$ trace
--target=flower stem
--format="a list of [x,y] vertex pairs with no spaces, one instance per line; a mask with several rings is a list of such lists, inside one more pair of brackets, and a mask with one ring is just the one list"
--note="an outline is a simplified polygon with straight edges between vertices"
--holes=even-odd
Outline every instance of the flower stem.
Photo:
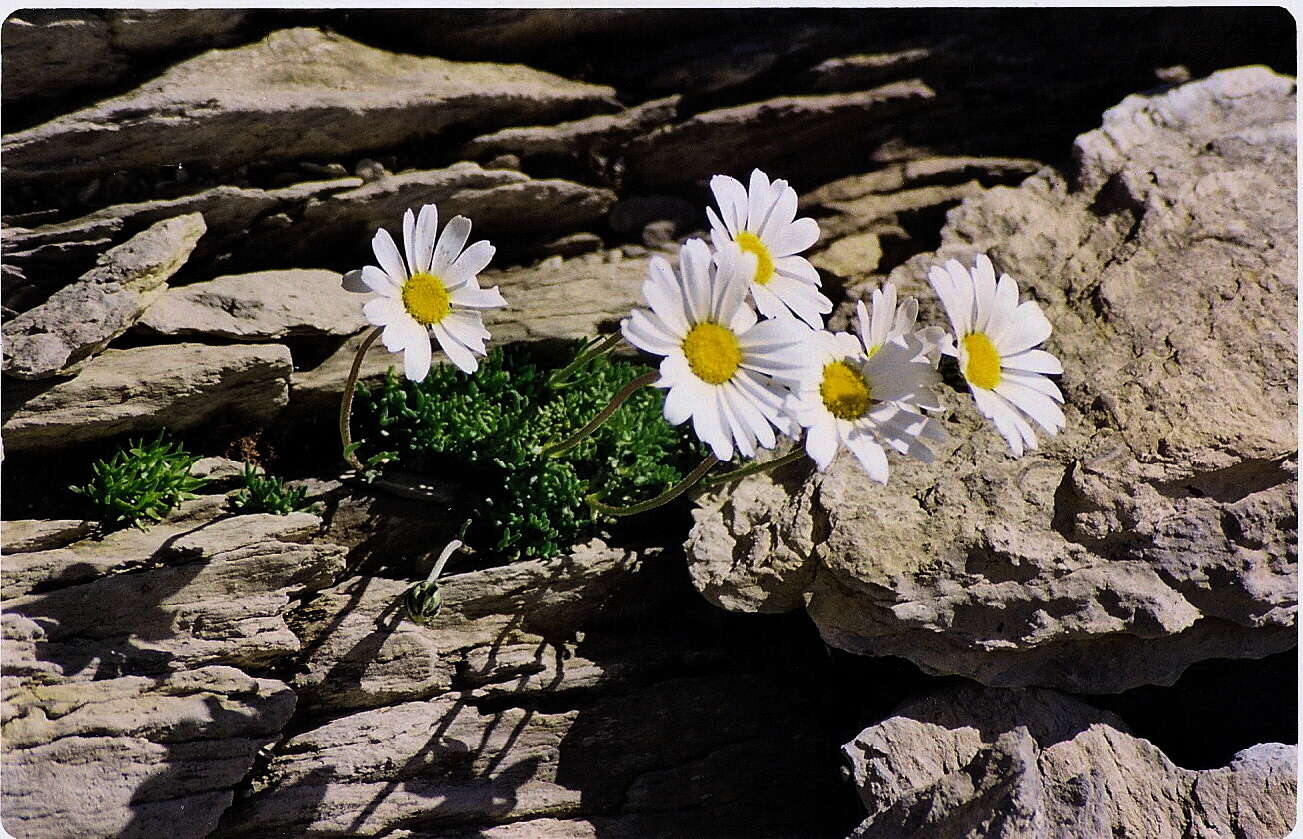
[[362,360],[365,354],[382,332],[382,327],[376,327],[364,339],[354,358],[341,400],[339,418],[339,429],[344,458],[350,467],[360,471],[364,466],[352,451],[353,445],[351,434],[351,409]]
[[587,496],[588,503],[596,510],[606,515],[618,517],[638,514],[666,504],[673,500],[699,482],[712,467],[720,462],[713,454],[708,456],[681,481],[655,498],[624,507],[617,507],[605,504],[598,498],[596,493]]
[[659,372],[649,371],[626,384],[596,416],[570,437],[560,442],[551,444],[542,450],[541,455],[555,457],[573,448],[589,436],[620,408],[623,403],[638,390],[651,384],[659,378]]
[[559,389],[567,384],[571,375],[583,365],[594,359],[611,352],[618,344],[622,338],[621,332],[615,332],[603,338],[596,338],[589,342],[576,358],[563,368],[550,376],[547,382],[549,389]]
[[753,463],[728,472],[717,475],[703,481],[703,486],[716,486],[758,473],[771,470],[800,460],[806,453],[803,447],[798,447],[784,456],[769,461]]

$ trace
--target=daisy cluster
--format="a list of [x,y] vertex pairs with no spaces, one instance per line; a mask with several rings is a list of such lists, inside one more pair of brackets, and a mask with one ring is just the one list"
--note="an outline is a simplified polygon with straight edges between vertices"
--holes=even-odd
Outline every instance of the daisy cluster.
[[707,209],[712,242],[692,239],[682,246],[677,270],[661,257],[653,257],[642,291],[645,303],[622,322],[623,336],[635,347],[663,357],[656,386],[667,390],[663,414],[672,425],[692,421],[694,431],[719,460],[755,456],[759,448],[773,448],[782,437],[804,438],[804,450],[821,470],[826,469],[842,448],[849,450],[873,480],[885,484],[889,475],[887,450],[924,461],[933,459],[927,441],[945,440],[938,420],[928,414],[940,411],[938,363],[942,355],[954,356],[982,415],[992,420],[1016,456],[1037,445],[1033,423],[1052,434],[1063,428],[1062,393],[1046,375],[1063,372],[1056,358],[1036,347],[1050,335],[1050,325],[1034,301],[1019,302],[1016,282],[1006,274],[997,280],[990,259],[980,254],[971,270],[954,260],[930,270],[929,279],[947,313],[952,330],[916,327],[918,301],[899,298],[893,283],[871,292],[871,307],[859,301],[854,333],[826,331],[823,320],[833,306],[820,289],[820,275],[801,253],[818,241],[819,228],[812,218],[797,218],[797,193],[786,183],[755,169],[747,186],[728,176],[716,175],[709,184],[719,207]]

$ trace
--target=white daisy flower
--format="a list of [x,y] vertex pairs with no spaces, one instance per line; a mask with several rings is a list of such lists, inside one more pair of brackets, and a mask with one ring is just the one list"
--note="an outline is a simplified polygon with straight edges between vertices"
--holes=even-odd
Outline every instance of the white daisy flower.
[[637,308],[621,323],[623,335],[633,346],[664,357],[656,386],[668,389],[664,406],[665,419],[675,426],[691,418],[696,435],[723,461],[731,458],[735,449],[746,457],[754,456],[757,446],[772,448],[776,442],[775,429],[787,433],[790,425],[782,409],[787,386],[801,367],[801,344],[811,331],[789,315],[760,322],[746,301],[746,278],[754,268],[754,257],[732,248],[715,262],[705,241],[693,238],[681,247],[678,273],[663,258],[653,257],[642,291],[650,308]]
[[1037,444],[1030,420],[1052,435],[1066,425],[1062,410],[1063,396],[1056,384],[1043,374],[1062,374],[1062,364],[1051,354],[1036,348],[1051,335],[1051,326],[1034,300],[1019,304],[1017,283],[1007,274],[1002,274],[997,282],[991,260],[984,254],[978,256],[971,272],[955,259],[929,271],[929,280],[947,312],[954,331],[955,345],[946,349],[947,354],[957,356],[959,367],[970,387],[980,414],[992,420],[1016,457]]
[[870,358],[889,340],[897,336],[912,335],[920,340],[924,346],[926,355],[935,369],[943,350],[950,345],[948,336],[943,328],[935,326],[914,330],[918,309],[918,300],[911,296],[897,304],[897,290],[894,283],[887,282],[879,289],[874,289],[871,296],[872,306],[871,311],[862,300],[857,303],[857,331],[866,353]]
[[870,356],[864,342],[849,333],[815,332],[806,347],[807,365],[795,393],[787,399],[787,410],[806,429],[805,449],[821,471],[827,468],[843,445],[853,453],[873,481],[885,484],[890,473],[884,446],[928,463],[934,455],[921,439],[944,440],[944,434],[938,423],[922,414],[921,409],[938,410],[942,407],[933,389],[939,380],[922,341],[913,334],[897,334],[876,347]]
[[496,287],[481,290],[477,277],[493,257],[496,249],[484,239],[466,247],[472,223],[462,215],[450,219],[437,239],[438,214],[434,204],[426,204],[415,219],[410,208],[403,217],[405,262],[387,229],[378,230],[372,242],[379,268],[371,265],[344,275],[343,288],[356,292],[372,291],[379,295],[364,304],[364,315],[371,324],[383,328],[381,339],[390,352],[403,352],[405,376],[414,381],[424,381],[432,362],[431,333],[450,360],[463,372],[472,373],[479,366],[475,355],[485,355],[484,342],[490,337],[479,311],[508,305]]
[[711,179],[710,187],[720,208],[720,214],[708,207],[707,213],[712,229],[712,244],[721,251],[727,242],[733,242],[756,258],[755,267],[749,277],[749,285],[757,307],[766,317],[778,317],[790,311],[814,329],[823,329],[823,316],[832,311],[832,302],[819,291],[821,283],[818,272],[808,260],[798,254],[813,245],[819,237],[819,227],[813,218],[796,219],[797,195],[784,179],[770,182],[766,174],[757,169],[751,173],[749,189],[732,177],[717,174]]

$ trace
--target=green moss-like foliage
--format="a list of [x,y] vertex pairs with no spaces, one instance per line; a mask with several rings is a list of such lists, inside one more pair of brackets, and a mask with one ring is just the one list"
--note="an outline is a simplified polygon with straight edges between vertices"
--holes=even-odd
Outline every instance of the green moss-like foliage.
[[190,475],[190,469],[199,458],[184,451],[180,443],[167,440],[161,431],[155,440],[130,442],[111,456],[92,463],[92,479],[84,486],[72,486],[70,490],[87,498],[105,529],[116,529],[130,525],[147,530],[147,523],[159,521],[182,501],[193,498],[194,492],[206,483],[205,479]]
[[243,476],[245,486],[231,497],[229,503],[233,510],[243,513],[270,513],[284,516],[295,511],[307,509],[312,506],[305,503],[306,487],[301,486],[287,487],[280,477],[260,473],[252,464],[245,462]]
[[[594,535],[600,523],[584,497],[594,491],[608,503],[623,505],[653,497],[673,485],[706,455],[685,427],[670,427],[662,417],[663,393],[650,387],[637,392],[600,429],[575,448],[555,458],[539,454],[545,445],[566,438],[593,417],[623,385],[650,369],[643,365],[603,357],[585,364],[558,390],[546,383],[553,370],[539,366],[524,347],[494,348],[473,375],[467,376],[449,365],[437,366],[420,385],[393,373],[374,392],[360,385],[354,415],[363,454],[392,451],[398,471],[441,475],[465,483],[467,511],[473,522],[469,537],[477,547],[511,558],[553,556]],[[577,343],[563,363],[576,356]]]

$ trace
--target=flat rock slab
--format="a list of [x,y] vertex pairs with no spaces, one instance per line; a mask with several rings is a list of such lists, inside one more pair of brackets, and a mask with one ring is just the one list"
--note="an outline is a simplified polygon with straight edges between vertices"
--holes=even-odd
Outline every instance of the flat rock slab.
[[276,738],[294,711],[295,695],[280,681],[252,678],[231,667],[212,666],[153,678],[130,676],[83,683],[33,684],[4,690],[3,720],[5,784],[2,797],[6,828],[17,836],[144,837],[203,837],[209,835],[233,799],[234,789],[252,767],[258,750]]
[[[700,515],[689,545],[694,580],[717,602],[737,608],[807,604],[826,642],[854,653],[904,656],[931,673],[958,674],[997,686],[1044,685],[1079,692],[1115,692],[1146,683],[1171,684],[1190,663],[1214,657],[1261,657],[1296,645],[1297,569],[1295,521],[1296,252],[1295,176],[1294,81],[1261,68],[1241,68],[1150,96],[1132,96],[1105,114],[1103,127],[1077,139],[1077,169],[1069,179],[1046,170],[1015,188],[992,188],[950,212],[938,252],[912,258],[890,275],[900,289],[921,299],[923,323],[946,322],[925,280],[928,266],[985,252],[1043,307],[1055,330],[1046,347],[1063,361],[1067,430],[1018,460],[961,391],[949,393],[948,437],[933,465],[898,462],[887,488],[872,487],[848,457],[765,509],[740,510],[751,521],[781,522],[770,538],[794,556],[818,560],[813,582],[802,562],[769,563],[748,556],[746,528],[730,527],[728,503]],[[792,511],[809,504],[828,535],[807,552],[809,525]]]
[[4,374],[27,380],[43,379],[70,372],[133,326],[141,313],[163,294],[166,282],[187,260],[206,228],[202,215],[195,213],[159,222],[102,255],[95,266],[75,282],[55,292],[46,302],[6,322],[3,329],[6,346],[3,367]]
[[213,338],[246,341],[262,341],[305,336],[347,336],[366,326],[362,311],[362,298],[343,289],[340,275],[332,270],[289,269],[227,276],[166,290],[141,317],[139,327],[150,332],[168,336]]
[[[264,666],[299,651],[299,641],[286,624],[284,614],[292,599],[328,586],[343,566],[344,549],[336,545],[301,543],[307,527],[317,524],[314,515],[298,513],[285,517],[266,514],[231,517],[192,527],[158,545],[118,541],[117,548],[138,550],[131,564],[145,568],[110,574],[85,582],[3,600],[7,674],[36,670],[58,672],[63,679],[85,681],[127,673],[151,673],[210,664],[228,664],[245,667]],[[95,564],[105,548],[89,540],[51,553],[47,565],[68,568]],[[62,584],[73,576],[55,570],[51,579]]]
[[1170,837],[1283,837],[1295,821],[1297,746],[1266,743],[1241,751],[1226,767],[1197,771],[1176,767],[1154,744],[1130,734],[1121,719],[1051,690],[1000,690],[966,686],[908,702],[885,720],[865,730],[842,748],[869,816],[852,835],[858,839],[894,839],[901,836],[981,836],[996,839],[1030,839],[1047,836],[1081,839],[1115,836],[1155,839]]
[[476,138],[465,145],[458,154],[471,159],[486,159],[499,154],[516,154],[523,158],[538,156],[557,156],[583,159],[589,153],[608,153],[634,137],[645,133],[675,119],[681,96],[675,95],[649,101],[614,114],[604,114],[547,126],[511,127]]
[[288,402],[288,381],[292,369],[289,349],[281,345],[215,346],[189,343],[106,351],[88,363],[76,377],[33,393],[17,389],[5,395],[4,444],[11,451],[46,449],[133,432],[166,427],[178,431],[215,421],[244,421],[255,426],[270,420]]
[[117,169],[172,165],[178,160],[198,161],[220,170],[253,161],[344,155],[433,136],[456,124],[500,125],[584,115],[613,107],[613,89],[576,82],[518,65],[463,63],[387,52],[311,28],[278,30],[255,44],[208,52],[176,65],[135,90],[4,138],[4,175],[15,181],[38,178],[88,176]]

